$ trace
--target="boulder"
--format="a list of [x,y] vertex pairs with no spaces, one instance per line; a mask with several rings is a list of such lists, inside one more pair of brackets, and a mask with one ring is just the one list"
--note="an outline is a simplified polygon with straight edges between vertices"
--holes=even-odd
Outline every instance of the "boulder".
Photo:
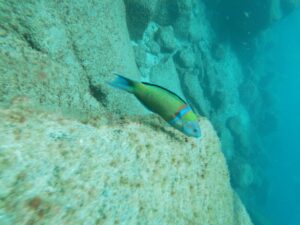
[[177,64],[182,67],[187,68],[193,68],[195,65],[195,55],[192,49],[190,48],[186,48],[182,49],[176,54],[175,59]]
[[153,20],[157,23],[162,26],[167,26],[171,25],[175,22],[179,15],[177,0],[158,0],[156,6],[156,8]]
[[160,27],[157,32],[155,38],[158,43],[160,46],[162,51],[167,52],[172,52],[176,50],[178,46],[177,40],[176,40],[172,26],[169,26],[165,27]]
[[180,96],[180,97],[184,99],[184,96],[182,92],[180,82],[173,59],[170,56],[168,59],[162,60],[155,66],[151,69],[150,76],[150,82],[164,87]]
[[130,44],[125,15],[125,8],[122,0],[112,2],[108,0],[94,2],[78,1],[74,2],[70,0],[59,2],[52,0],[46,1],[1,2],[0,7],[1,34],[0,39],[0,87],[1,101],[9,101],[18,96],[26,96],[41,104],[51,107],[94,114],[100,114],[104,111],[117,111],[121,113],[135,112],[141,112],[144,107],[135,106],[131,103],[136,104],[136,100],[121,92],[108,87],[104,81],[115,79],[112,72],[118,72],[136,79],[139,77],[132,48]]
[[127,24],[129,31],[131,39],[135,40],[139,40],[142,39],[144,31],[153,17],[155,12],[156,6],[156,2],[160,0],[125,0],[124,1],[126,8],[126,16]]
[[0,215],[0,224],[10,225],[41,224],[141,224],[181,224],[248,225],[252,224],[241,202],[230,187],[228,170],[215,132],[209,121],[203,117],[199,120],[203,135],[202,139],[188,138],[155,116],[134,119],[124,118],[114,119],[104,116],[79,122],[75,119],[34,109],[30,103],[23,105],[14,105],[9,108],[0,109]]

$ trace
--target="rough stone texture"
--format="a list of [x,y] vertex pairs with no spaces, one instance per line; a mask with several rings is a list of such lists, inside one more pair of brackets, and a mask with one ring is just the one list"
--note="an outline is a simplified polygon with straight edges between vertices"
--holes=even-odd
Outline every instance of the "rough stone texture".
[[176,58],[175,56],[176,61],[178,64],[178,65],[186,68],[190,68],[195,66],[195,55],[191,48],[187,48],[185,49],[181,49],[178,53]]
[[126,8],[126,15],[127,23],[131,39],[137,40],[142,39],[144,31],[148,25],[152,18],[153,19],[156,7],[156,2],[157,4],[158,0],[124,0],[124,1]]
[[156,4],[156,9],[154,15],[153,21],[157,23],[162,26],[167,26],[173,24],[176,19],[177,19],[179,15],[178,6],[177,4],[178,0],[158,0]]
[[0,109],[0,224],[6,225],[39,224],[170,224],[252,225],[252,224],[243,206],[230,187],[228,171],[217,136],[208,120],[200,117],[200,124],[203,131],[203,139],[188,138],[170,127],[165,127],[157,117],[131,120],[121,119],[107,125],[104,118],[90,120],[85,124],[57,115],[34,111],[29,102],[25,104],[15,105],[7,109]]
[[[223,150],[229,163],[230,168],[235,168],[233,161],[236,157],[239,159],[248,156],[251,147],[246,145],[249,143],[249,127],[247,126],[238,134],[233,134],[226,125],[226,121],[231,117],[239,114],[244,125],[249,123],[249,114],[241,103],[241,94],[238,90],[243,80],[243,72],[237,56],[228,43],[224,43],[218,42],[207,18],[207,13],[203,4],[199,1],[173,1],[172,4],[176,4],[172,11],[168,11],[169,8],[164,5],[167,1],[156,1],[157,10],[166,10],[164,22],[155,20],[149,23],[143,35],[143,39],[135,43],[141,51],[136,51],[136,55],[139,68],[146,81],[150,81],[168,88],[181,96],[201,115],[209,117],[217,130],[223,146]],[[238,173],[236,177],[232,178],[233,183],[238,185],[245,175]],[[170,46],[176,46],[172,43],[177,43],[177,50],[170,51],[165,51],[165,49],[175,49],[175,47],[170,48],[166,48],[166,42]],[[178,16],[170,20],[167,12],[176,14]],[[158,53],[157,42],[160,42],[161,49]]]
[[250,126],[246,124],[239,116],[235,115],[236,116],[232,116],[227,119],[226,124],[228,128],[232,134],[235,138],[238,143],[238,147],[246,149],[248,145],[249,147],[250,145],[250,143],[248,143],[249,139],[246,139],[246,135],[241,135],[247,131],[246,127]]
[[[220,36],[213,31],[206,8],[200,0],[133,0],[115,1],[105,0],[99,1],[47,0],[8,1],[0,0],[0,102],[14,102],[17,96],[33,99],[35,103],[54,110],[59,108],[68,113],[77,112],[87,115],[108,113],[117,114],[141,114],[145,112],[143,107],[131,96],[123,92],[107,88],[105,81],[113,79],[112,72],[117,72],[129,77],[139,80],[137,65],[144,81],[150,81],[168,88],[186,99],[197,112],[210,118],[215,127],[222,142],[223,150],[233,171],[248,164],[245,159],[251,149],[253,154],[260,148],[259,143],[246,148],[235,142],[242,139],[244,143],[249,142],[247,135],[249,133],[248,127],[240,129],[239,135],[226,127],[226,120],[238,114],[243,124],[249,124],[249,114],[241,104],[245,99],[245,105],[266,103],[255,101],[261,97],[261,90],[255,90],[255,95],[250,96],[247,92],[238,91],[239,87],[257,85],[257,74],[254,80],[243,80],[241,68],[236,56],[227,42],[219,42]],[[172,42],[178,45],[171,51],[164,51],[164,45],[155,39],[155,34],[166,27],[174,32],[171,36]],[[255,179],[251,184],[246,178],[249,170],[245,169],[239,173],[235,173],[232,182],[235,187],[243,187],[243,193],[247,196],[248,187],[262,178]],[[191,54],[187,54],[187,64],[176,60],[176,47],[180,49],[189,49]],[[248,25],[255,21],[255,16],[247,9],[238,22],[246,21]],[[265,112],[252,114],[248,107],[248,111],[257,118],[262,118],[261,122],[265,122],[266,118],[276,119]],[[222,5],[225,1],[212,1],[208,7],[219,7],[218,2]],[[250,165],[256,178],[259,170],[257,165]],[[290,0],[286,0],[286,9],[295,4]],[[267,123],[262,133],[267,133],[271,128]],[[134,57],[128,33],[130,33],[131,43],[136,51]],[[276,16],[279,5],[273,7]],[[36,205],[39,200],[35,199],[30,205]],[[251,74],[243,77],[255,77]]]
[[[236,57],[233,52],[227,50],[221,61],[215,61],[210,53],[210,49],[205,45],[194,49],[196,57],[195,68],[187,70],[183,68],[178,70],[183,92],[188,100],[189,99],[192,105],[200,114],[208,116],[212,121],[220,135],[227,158],[229,159],[234,155],[236,151],[243,151],[243,149],[235,148],[231,132],[227,129],[226,124],[227,119],[235,114],[241,115],[241,120],[248,125],[249,117],[247,112],[240,102],[240,97],[238,91],[237,91],[242,79],[242,72]],[[246,140],[242,143],[247,143],[248,136],[247,127],[242,127],[244,128],[243,132],[239,134],[239,138]]]
[[157,41],[151,40],[148,44],[150,52],[155,55],[158,55],[160,52],[160,45],[156,42]]
[[173,52],[177,47],[178,46],[176,38],[175,39],[173,28],[170,26],[166,26],[168,27],[163,27],[159,28],[156,34],[156,40],[160,46],[162,50],[162,51]]
[[245,105],[250,109],[256,106],[257,106],[257,104],[260,100],[259,91],[257,86],[253,80],[246,80],[240,85],[239,90],[239,91],[241,102],[246,103]]
[[199,114],[203,115],[208,116],[212,110],[209,102],[206,96],[205,95],[202,85],[202,81],[199,75],[196,74],[195,71],[190,71],[192,72],[187,71],[186,71],[179,72],[180,76],[179,76],[181,84],[182,89],[184,94],[189,100],[191,105],[196,109]]
[[170,90],[171,90],[182,98],[184,98],[184,96],[181,89],[180,83],[174,62],[172,57],[167,58],[167,59],[160,61],[160,63],[153,67],[152,67],[150,75],[150,81],[155,84],[160,85]]
[[99,111],[100,109],[99,103],[89,94],[87,77],[83,76],[83,70],[79,67],[75,68],[69,67],[64,64],[52,59],[46,54],[35,50],[28,46],[28,43],[18,37],[18,35],[9,31],[5,37],[0,37],[0,69],[1,73],[0,80],[0,102],[6,102],[13,101],[14,98],[18,96],[26,96],[33,99],[40,104],[46,106],[59,107],[66,110],[69,109],[76,111],[86,112],[91,111]]
[[[81,111],[99,113],[106,110],[117,110],[121,112],[134,112],[134,110],[141,111],[142,107],[132,107],[136,102],[133,98],[129,99],[122,93],[108,88],[104,81],[113,79],[112,72],[118,72],[129,76],[138,79],[138,74],[127,29],[123,1],[119,0],[112,2],[108,0],[100,1],[75,1],[69,0],[61,2],[53,1],[28,1],[19,2],[15,1],[0,1],[0,19],[1,23],[0,50],[1,75],[0,80],[1,100],[8,100],[17,95],[27,95],[36,101],[50,106],[67,107]],[[93,90],[97,88],[97,95]]]
[[152,21],[162,26],[168,26],[173,24],[179,17],[183,16],[185,17],[191,15],[192,5],[193,0],[124,0],[126,7],[127,18],[127,22],[131,38],[135,40],[141,40],[148,24]]
[[139,68],[147,66],[146,64],[147,60],[147,53],[145,47],[140,45],[138,45],[133,47],[134,49],[136,63]]

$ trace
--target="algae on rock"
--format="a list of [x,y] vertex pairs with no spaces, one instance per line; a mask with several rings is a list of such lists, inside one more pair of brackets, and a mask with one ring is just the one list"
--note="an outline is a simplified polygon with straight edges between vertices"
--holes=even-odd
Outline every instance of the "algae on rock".
[[135,121],[124,119],[108,126],[100,123],[96,126],[83,124],[71,119],[18,106],[13,106],[8,109],[0,109],[0,214],[0,223],[8,225],[33,223],[40,224],[161,224],[236,225],[248,225],[252,224],[244,208],[231,188],[227,166],[220,148],[218,137],[207,119],[199,118],[203,134],[203,139],[188,138],[170,127],[163,127],[157,117]]
[[[189,87],[188,91],[182,89],[190,83],[178,80],[185,74],[200,75],[193,72],[203,67],[197,68],[197,56],[202,49],[209,50],[210,30],[206,22],[200,25],[196,21],[205,16],[198,6],[197,10],[190,20],[191,1],[180,0],[176,1],[167,0],[145,1],[127,0],[126,4],[142,4],[143,11],[138,15],[149,14],[145,21],[139,21],[133,17],[126,22],[125,7],[122,0],[84,1],[61,1],[51,0],[6,1],[0,0],[0,103],[17,102],[20,97],[35,103],[31,110],[27,107],[15,106],[0,111],[0,224],[114,224],[179,224],[246,225],[251,223],[245,210],[233,192],[230,186],[227,167],[219,145],[219,141],[210,123],[204,117],[200,121],[204,136],[201,141],[188,138],[171,128],[163,128],[157,118],[113,121],[104,115],[143,114],[143,107],[133,98],[128,98],[127,94],[113,90],[109,91],[103,83],[112,77],[112,72],[119,72],[134,78],[139,77],[127,28],[137,28],[137,36],[146,36],[143,32],[148,22],[154,21],[161,26],[170,26],[175,23],[174,16],[183,18],[174,25],[174,33],[168,33],[167,37],[173,37],[171,43],[155,43],[154,36],[144,43],[152,52],[137,51],[150,63],[145,63],[149,78],[155,82],[166,83],[162,76],[169,77],[174,81],[168,83],[169,87],[193,101],[198,102],[197,95],[192,88],[202,88],[198,85]],[[85,115],[101,115],[100,125],[93,126],[52,114],[33,110],[45,106],[52,111],[79,112]],[[178,50],[188,47],[192,50],[188,57],[194,61],[183,69],[174,62],[173,54]],[[172,51],[169,55],[162,55],[161,48],[170,44]],[[220,93],[212,81],[208,88],[211,93]],[[198,80],[191,76],[185,78],[191,83]],[[192,26],[202,35],[191,33]],[[186,39],[180,44],[176,36]],[[142,22],[138,26],[134,27],[134,22]],[[102,124],[101,120],[110,121]],[[154,63],[156,59],[162,60]],[[189,37],[193,43],[189,43]]]
[[[4,1],[0,0],[0,68],[1,72],[0,81],[0,101],[9,101],[17,96],[24,95],[37,102],[51,107],[95,114],[99,114],[105,111],[117,111],[124,114],[141,112],[143,110],[134,98],[129,98],[125,95],[117,91],[109,91],[105,82],[110,79],[114,79],[112,72],[118,72],[134,78],[139,77],[127,29],[124,4],[122,0],[112,1],[108,0],[96,1],[87,1],[83,0],[75,2],[71,0],[63,1],[48,0],[34,1]],[[97,87],[98,91],[97,97],[91,94],[91,87]]]

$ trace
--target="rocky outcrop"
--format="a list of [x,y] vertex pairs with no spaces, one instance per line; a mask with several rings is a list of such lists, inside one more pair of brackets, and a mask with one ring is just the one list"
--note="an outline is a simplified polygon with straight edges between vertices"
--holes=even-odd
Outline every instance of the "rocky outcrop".
[[130,35],[131,39],[135,40],[142,39],[143,33],[144,33],[149,22],[153,19],[156,7],[157,1],[158,0],[124,0],[124,1],[126,8],[126,17],[128,28]]
[[170,26],[166,26],[168,27],[160,27],[156,33],[156,40],[157,42],[160,46],[162,51],[169,52],[174,52],[177,48],[177,41],[174,35],[174,32],[172,27]]
[[[255,104],[260,95],[254,81],[243,79],[242,71],[237,57],[229,43],[220,41],[211,24],[210,18],[202,1],[190,0],[131,0],[75,1],[68,0],[63,2],[42,0],[38,1],[29,0],[21,2],[0,0],[0,103],[9,104],[19,98],[29,99],[37,105],[69,114],[83,115],[87,117],[109,113],[113,115],[145,114],[144,107],[134,98],[125,93],[107,87],[106,81],[113,79],[112,72],[119,72],[130,78],[151,82],[165,87],[175,92],[182,97],[201,115],[209,117],[218,133],[230,168],[239,170],[232,180],[235,187],[247,189],[255,182],[251,174],[257,174],[254,165],[250,165],[245,158],[250,156],[249,135],[249,127],[243,126],[249,123],[249,109],[241,104],[244,100]],[[222,1],[210,1],[209,8],[219,7]],[[253,95],[243,91],[244,87],[254,88]],[[272,128],[267,123],[262,133],[267,134]],[[253,17],[248,11],[244,14]]]
[[[138,67],[141,72],[143,79],[168,88],[184,98],[195,110],[199,114],[209,117],[216,129],[222,142],[224,152],[229,163],[230,168],[237,168],[235,165],[235,157],[238,157],[238,161],[245,162],[244,158],[249,156],[249,152],[252,149],[249,135],[251,127],[243,125],[249,125],[250,117],[247,110],[241,103],[242,99],[251,98],[256,98],[247,92],[242,93],[237,90],[245,84],[243,77],[243,71],[238,58],[228,42],[219,42],[208,18],[205,6],[201,1],[188,1],[180,0],[172,1],[173,7],[166,7],[166,0],[155,1],[155,7],[150,10],[149,6],[147,7],[152,15],[147,27],[143,29],[144,31],[140,38],[133,43],[136,55],[136,59]],[[239,119],[242,123],[242,128],[237,132],[227,126],[227,120],[239,114]],[[234,185],[239,183],[245,178],[242,172],[232,179]],[[177,14],[174,17],[168,16],[172,14]],[[132,5],[136,1],[130,1]],[[162,11],[166,12],[158,16]]]
[[179,224],[250,225],[252,224],[242,204],[231,188],[226,163],[220,148],[220,144],[215,132],[207,119],[200,117],[200,123],[203,133],[203,139],[188,138],[165,124],[158,117],[134,119],[124,118],[116,119],[108,124],[106,116],[80,122],[47,112],[37,111],[27,102],[6,109],[0,109],[0,199],[0,223],[4,225],[16,224],[20,225],[32,223],[37,224],[120,224]]
[[126,24],[125,8],[122,0],[118,0],[113,2],[106,0],[99,2],[93,2],[77,1],[75,5],[73,1],[26,1],[22,2],[6,1],[1,1],[0,6],[1,33],[0,40],[0,67],[1,71],[0,82],[1,101],[7,101],[12,99],[16,96],[25,95],[39,103],[51,107],[57,107],[81,112],[99,114],[104,111],[116,111],[125,113],[142,111],[143,107],[133,107],[136,101],[117,91],[110,91],[104,81],[114,78],[112,72],[125,73],[128,77],[137,78],[138,74]]

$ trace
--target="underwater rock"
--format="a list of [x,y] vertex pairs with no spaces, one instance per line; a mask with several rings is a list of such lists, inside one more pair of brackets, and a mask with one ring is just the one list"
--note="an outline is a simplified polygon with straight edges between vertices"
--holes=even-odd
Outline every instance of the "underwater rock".
[[211,47],[211,54],[214,59],[218,61],[222,60],[223,59],[224,59],[226,52],[226,51],[222,44],[218,43],[213,43]]
[[218,133],[219,137],[222,142],[222,150],[225,156],[227,161],[229,162],[236,157],[236,147],[234,144],[234,139],[235,139],[232,135],[232,134],[227,128],[222,125],[224,124],[218,123],[220,124],[219,127],[214,128],[218,131]]
[[211,104],[213,107],[215,111],[222,111],[224,108],[224,102],[228,101],[227,100],[226,91],[220,89],[216,89],[218,90],[215,90],[210,99],[211,103]]
[[[158,64],[159,64],[160,60],[160,54],[158,55],[153,54],[149,46],[149,45],[151,41],[150,39],[147,43],[140,42],[137,46],[136,44],[133,46],[134,50],[136,59],[136,63],[137,65],[143,81],[149,81],[149,78],[152,68]],[[160,50],[159,46],[158,47]]]
[[147,56],[146,49],[139,45],[133,47],[135,55],[135,59],[138,67],[142,67],[145,66],[147,59],[146,61]]
[[142,39],[143,34],[148,24],[152,18],[153,16],[157,0],[124,0],[124,1],[126,8],[126,14],[127,24],[131,39],[135,40],[139,40]]
[[259,91],[257,86],[253,81],[249,80],[247,80],[242,83],[239,88],[239,93],[241,101],[246,107],[250,108],[254,107],[253,106],[258,104],[258,101],[261,101],[259,97]]
[[240,184],[242,188],[246,188],[248,186],[252,185],[254,181],[254,176],[256,175],[254,175],[252,167],[251,168],[250,164],[246,164],[242,166],[242,170],[241,173],[243,174]]
[[192,71],[180,70],[177,69],[179,76],[182,89],[183,92],[185,97],[187,98],[190,105],[195,108],[196,112],[200,114],[201,115],[208,116],[210,115],[211,107],[206,97],[203,89],[200,82],[199,81],[199,76]]
[[143,35],[143,39],[139,42],[137,43],[140,45],[145,45],[149,53],[156,55],[157,55],[161,52],[160,45],[155,41],[155,37],[158,30],[160,26],[157,24],[153,22],[152,22],[150,23],[149,23]]
[[[7,1],[0,4],[1,18],[1,27],[8,33],[0,38],[0,66],[1,70],[0,83],[0,101],[9,101],[16,96],[26,96],[48,107],[57,107],[63,109],[94,114],[100,114],[104,111],[117,111],[121,113],[135,112],[143,112],[143,107],[138,104],[136,100],[110,88],[103,82],[114,78],[112,72],[120,72],[138,80],[138,72],[126,25],[125,8],[122,0],[112,1],[107,0],[87,2],[79,1],[75,4],[69,0],[61,2],[51,0],[42,3],[38,1],[11,2]],[[97,89],[99,93],[91,93]],[[136,106],[131,105],[134,101]]]
[[179,14],[177,0],[158,0],[156,6],[156,8],[153,20],[157,23],[162,26],[167,26],[172,25],[177,18],[178,18]]
[[244,155],[245,156],[249,156],[250,152],[249,153],[249,149],[251,146],[249,140],[249,126],[241,117],[237,116],[230,116],[226,121],[226,125],[227,127],[235,138],[235,141],[236,149],[238,149],[239,153]]
[[234,135],[238,135],[239,136],[243,131],[243,125],[241,119],[237,116],[233,116],[228,118],[226,123],[228,128],[229,128],[229,129]]
[[255,176],[251,165],[248,163],[243,163],[242,161],[238,161],[236,160],[234,167],[233,169],[232,167],[232,177],[234,176],[238,178],[239,179],[234,178],[234,182],[233,180],[235,186],[242,190],[246,190],[247,188],[253,184]]
[[[244,209],[242,213],[239,212],[239,210],[237,210],[235,214],[236,214],[236,218],[234,223],[235,225],[238,224],[245,224],[245,225],[249,223],[247,219],[248,218],[244,216],[248,214],[248,212],[246,210],[245,206]],[[238,209],[241,208],[242,205],[243,207],[243,204],[240,198],[237,193],[234,193],[234,201],[233,199],[234,208]],[[252,217],[250,217],[251,219],[252,220]],[[255,225],[259,225],[257,224],[255,224]],[[255,223],[251,222],[253,223],[253,224]]]
[[187,40],[191,42],[194,42],[199,41],[203,34],[203,25],[206,24],[198,21],[204,18],[205,13],[201,12],[200,14],[199,12],[199,8],[203,8],[203,6],[201,2],[197,2],[189,0],[177,0],[176,3],[177,8],[176,8],[178,16],[176,18],[173,22],[172,25],[174,28],[175,33],[177,38],[179,38],[182,40]]
[[173,28],[170,26],[166,26],[168,27],[160,27],[157,32],[156,35],[156,40],[157,42],[160,46],[162,51],[169,52],[173,52],[178,46],[176,38],[175,39]]
[[156,41],[152,40],[150,40],[147,44],[147,45],[149,49],[152,54],[157,55],[161,52],[160,46]]
[[189,36],[190,29],[191,19],[190,17],[182,16],[183,17],[179,17],[175,22],[174,25],[173,25],[176,36],[180,37],[181,39],[188,40]]
[[83,123],[52,114],[17,105],[7,109],[0,109],[0,183],[1,211],[0,224],[20,225],[32,223],[43,224],[112,224],[116,223],[133,224],[181,224],[248,225],[252,224],[244,208],[230,187],[228,171],[217,136],[208,120],[200,117],[200,122],[203,133],[202,139],[187,138],[179,132],[168,126],[164,126],[157,116],[131,119],[123,118],[115,120],[107,119],[114,122],[107,123],[104,115],[98,119],[90,120]]
[[[240,66],[230,48],[224,48],[226,54],[218,62],[218,57],[214,57],[210,47],[215,40],[215,36],[202,1],[186,0],[129,0],[75,1],[71,0],[61,1],[54,0],[36,1],[0,1],[0,105],[15,102],[18,97],[34,101],[37,107],[42,106],[52,110],[61,110],[68,114],[82,114],[88,116],[111,114],[143,114],[147,111],[137,100],[122,92],[107,87],[106,81],[113,79],[112,71],[140,81],[140,72],[144,79],[166,87],[182,96],[202,115],[209,116],[220,135],[226,156],[234,159],[233,138],[225,123],[233,111],[245,118],[249,116],[240,105],[237,90],[240,74]],[[54,175],[45,170],[55,188],[45,189],[46,201],[41,196],[32,194],[26,199],[26,194],[31,194],[29,181],[24,182],[25,186],[17,186],[9,194],[17,196],[5,210],[11,210],[18,197],[24,202],[16,211],[17,216],[24,204],[30,210],[21,215],[35,216],[28,224],[34,223],[41,218],[45,219],[44,213],[51,206],[51,210],[64,214],[63,218],[71,220],[70,224],[77,223],[76,218],[83,219],[90,209],[92,218],[96,214],[100,220],[91,222],[97,224],[106,216],[101,214],[111,206],[106,204],[110,199],[103,198],[100,204],[95,200],[100,192],[111,197],[114,193],[101,188],[107,184],[114,186],[111,180],[118,179],[122,176],[113,177],[115,170],[108,169],[103,171],[97,170],[98,175],[109,174],[104,178],[98,178],[91,170],[106,163],[101,161],[99,166],[94,162],[87,166],[81,157],[92,160],[88,154],[91,149],[95,151],[90,143],[86,147],[75,142],[73,136],[60,127],[58,131],[49,131],[48,138],[58,144],[53,147],[37,145],[37,149],[29,143],[24,152],[17,151],[17,160],[21,160],[20,171],[33,171],[40,158],[46,162],[53,151],[63,166],[64,160],[71,165],[71,169],[88,174],[86,176],[75,174],[74,179],[88,180],[89,172],[95,181],[101,181],[102,186],[84,191],[85,184],[75,181],[74,186],[65,190],[75,190],[64,198],[65,186],[73,178],[60,179],[60,165],[56,164],[58,172],[53,169]],[[171,50],[161,49],[154,37],[159,26],[174,28],[169,34],[171,42],[167,44]],[[176,62],[176,71],[171,53],[177,49],[191,49],[192,54],[183,56],[187,62]],[[30,140],[35,136],[40,137],[37,129],[30,130],[21,128],[13,134],[17,144],[24,143],[23,130],[30,133]],[[9,224],[14,214],[13,210],[3,214],[2,195],[0,195],[0,224]],[[87,131],[87,135],[93,132],[122,146],[125,138],[116,141],[108,138],[112,130],[98,132],[98,127]],[[99,158],[116,150],[97,142],[96,148],[100,149]],[[34,191],[44,190],[46,186],[44,178],[37,173],[33,177],[43,182]],[[150,138],[145,135],[141,137],[139,145],[130,142],[133,147],[144,149],[143,144]],[[144,216],[154,215],[149,221],[156,221],[157,212],[149,206]],[[34,158],[29,151],[30,145],[35,151],[46,150],[45,155],[40,157],[41,152]],[[123,201],[121,211],[127,211],[122,216],[130,215],[136,208],[126,208]],[[25,122],[27,115],[13,115],[15,121]],[[133,196],[131,200],[137,199],[142,211],[144,202],[140,196]],[[129,129],[137,129],[137,133],[144,133],[143,126],[137,125]],[[168,204],[168,212],[172,211],[173,200],[164,199]],[[88,205],[80,216],[78,209],[81,204]],[[221,213],[205,224],[215,224]],[[66,153],[63,148],[68,141],[73,144],[72,148],[68,145]],[[81,140],[79,136],[89,138],[80,131],[75,139]],[[174,153],[180,154],[179,147],[184,150],[184,145],[179,145]],[[32,167],[24,162],[33,157]],[[24,174],[20,174],[15,180],[19,179],[22,185]],[[184,215],[187,221],[191,216],[191,210]],[[173,215],[183,215],[176,207]],[[113,132],[122,134],[123,127]],[[39,118],[48,124],[49,117],[44,118]],[[194,202],[185,202],[189,209]],[[116,198],[121,196],[118,189],[112,189],[117,192]],[[0,144],[0,154],[6,147]],[[149,205],[155,205],[149,196]],[[8,155],[9,160],[15,163],[12,156]],[[11,144],[13,150],[19,146]],[[165,142],[170,136],[164,136]],[[159,164],[159,170],[165,165]],[[60,224],[53,219],[53,224]],[[130,167],[138,176],[140,174]],[[62,184],[57,184],[56,175],[58,180]],[[59,196],[53,200],[57,192]],[[144,176],[145,184],[148,177]],[[149,186],[143,185],[144,190]],[[74,210],[76,216],[72,218]],[[91,135],[96,139],[100,137]],[[84,151],[81,155],[77,152]],[[135,49],[135,56],[132,45]]]
[[8,32],[4,29],[1,27],[0,28],[0,37],[4,37],[8,35]]
[[178,10],[180,16],[190,16],[188,15],[192,14],[193,6],[193,0],[177,0],[177,4]]
[[14,101],[15,97],[22,96],[32,99],[39,105],[54,108],[60,108],[66,110],[71,110],[81,112],[100,111],[99,103],[90,95],[88,95],[89,91],[87,78],[82,76],[83,72],[76,64],[73,68],[63,63],[58,62],[47,55],[29,46],[25,41],[21,39],[14,33],[10,31],[6,37],[0,40],[0,69],[1,73],[0,80],[0,101],[8,103]]
[[195,63],[195,55],[191,48],[186,48],[181,50],[175,55],[176,64],[177,62],[181,67],[190,68],[194,67]]
[[179,80],[175,65],[172,57],[167,58],[167,59],[160,61],[160,63],[155,66],[151,69],[150,76],[150,82],[164,87],[170,90],[178,95],[184,99],[184,96],[181,89],[180,80]]

